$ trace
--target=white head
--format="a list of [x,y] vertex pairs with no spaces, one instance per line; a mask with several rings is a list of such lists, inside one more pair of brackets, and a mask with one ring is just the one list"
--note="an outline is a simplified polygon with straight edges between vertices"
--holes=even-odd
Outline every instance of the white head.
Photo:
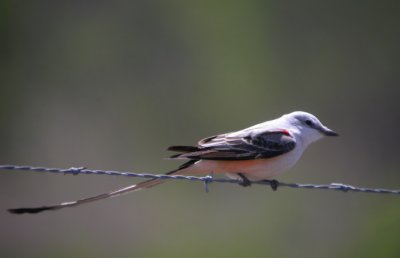
[[297,111],[284,115],[279,119],[283,119],[285,123],[287,123],[293,128],[296,135],[306,146],[313,142],[318,140],[325,136],[338,136],[338,134],[332,130],[325,126],[319,121],[317,117],[309,113],[301,111]]

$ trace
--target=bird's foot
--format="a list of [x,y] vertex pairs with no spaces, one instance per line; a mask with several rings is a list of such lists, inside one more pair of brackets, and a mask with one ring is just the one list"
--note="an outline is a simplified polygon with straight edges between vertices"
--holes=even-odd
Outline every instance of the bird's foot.
[[241,173],[238,173],[238,176],[242,179],[239,181],[239,185],[245,187],[251,186],[252,182],[245,176]]
[[274,179],[272,180],[261,180],[264,182],[270,183],[269,184],[273,191],[276,191],[278,188],[280,184],[279,181],[278,181]]

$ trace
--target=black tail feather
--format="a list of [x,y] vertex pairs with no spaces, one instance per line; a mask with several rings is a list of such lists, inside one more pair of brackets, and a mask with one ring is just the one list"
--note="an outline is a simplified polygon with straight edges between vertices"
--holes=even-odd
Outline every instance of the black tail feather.
[[[51,206],[32,207],[26,208],[27,207],[8,209],[8,212],[15,214],[34,214],[50,210],[56,210],[68,207],[74,207],[86,203],[107,198],[119,195],[123,193],[126,193],[130,191],[135,190],[135,187],[146,184],[143,188],[149,188],[159,184],[165,181],[158,179],[151,179],[140,183],[136,185],[132,185],[112,192],[106,193],[101,194],[96,196],[86,198],[71,202],[67,202]],[[186,162],[177,168],[165,174],[169,175],[173,174],[194,164],[198,160],[191,159]],[[148,185],[154,182],[159,182],[159,183]]]
[[185,153],[197,151],[199,150],[199,148],[194,146],[171,146],[166,150],[172,151],[181,152]]
[[13,214],[21,214],[28,213],[33,214],[48,210],[53,210],[57,209],[51,206],[42,206],[44,207],[27,208],[22,208],[8,209],[9,212]]

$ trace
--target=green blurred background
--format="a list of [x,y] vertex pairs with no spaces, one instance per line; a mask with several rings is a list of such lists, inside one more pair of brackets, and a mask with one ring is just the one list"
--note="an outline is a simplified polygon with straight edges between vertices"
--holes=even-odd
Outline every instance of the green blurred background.
[[[90,168],[161,173],[176,167],[180,162],[166,160],[165,147],[176,144],[194,144],[198,139],[214,134],[243,128],[295,110],[304,110],[315,114],[327,125],[340,133],[342,137],[326,139],[310,147],[296,167],[279,179],[287,182],[318,183],[338,182],[371,187],[400,188],[398,130],[400,125],[399,86],[400,5],[398,1],[46,1],[2,1],[0,5],[1,56],[0,65],[0,163],[24,164],[55,167],[86,166]],[[0,171],[0,257],[400,257],[400,198],[395,196],[303,190],[282,188],[273,193],[268,187],[255,186],[244,188],[233,185],[211,184],[209,193],[205,193],[201,182],[171,182],[160,187],[76,208],[30,216],[17,216],[6,213],[5,208],[56,203],[72,200],[129,185],[139,180],[102,176],[66,176],[14,171]]]

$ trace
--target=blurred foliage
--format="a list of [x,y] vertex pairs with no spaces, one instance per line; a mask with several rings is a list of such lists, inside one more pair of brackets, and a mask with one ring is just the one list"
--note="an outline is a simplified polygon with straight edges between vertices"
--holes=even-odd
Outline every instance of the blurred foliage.
[[[0,3],[1,58],[0,63],[0,141],[0,163],[24,164],[61,167],[82,166],[94,168],[151,172],[164,172],[177,166],[177,162],[162,160],[169,155],[162,150],[172,144],[193,144],[200,138],[227,131],[240,129],[294,110],[314,112],[326,124],[340,133],[340,138],[321,141],[310,148],[296,167],[280,180],[315,183],[339,182],[372,187],[399,188],[398,139],[395,130],[400,127],[399,96],[399,1],[103,1],[89,2],[40,1],[22,2],[5,0]],[[0,175],[1,226],[0,237],[0,257],[266,257],[400,257],[397,233],[400,229],[398,197],[282,189],[276,193],[261,187],[246,189],[232,186],[212,185],[210,193],[205,194],[200,183],[174,182],[158,188],[82,207],[32,216],[12,216],[4,211],[8,207],[52,203],[76,199],[131,184],[126,179],[107,177],[45,175],[3,171]]]

